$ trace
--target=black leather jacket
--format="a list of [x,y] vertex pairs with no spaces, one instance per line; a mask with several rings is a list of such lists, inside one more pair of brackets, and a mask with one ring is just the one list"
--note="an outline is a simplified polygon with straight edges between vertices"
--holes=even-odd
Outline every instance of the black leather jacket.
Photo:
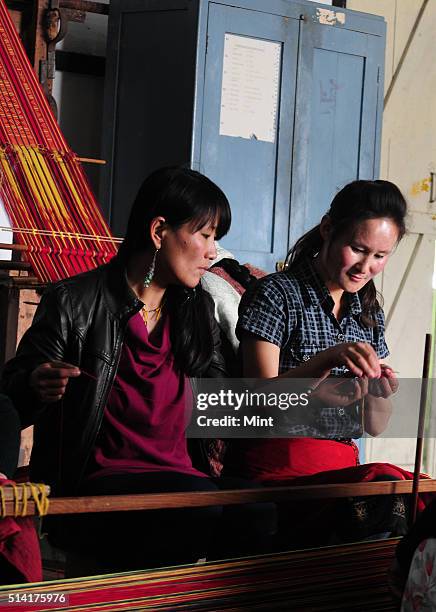
[[[57,495],[74,494],[81,483],[87,463],[101,425],[106,401],[117,370],[127,321],[144,306],[127,284],[124,267],[117,257],[109,263],[94,270],[56,283],[46,291],[37,310],[32,325],[22,338],[15,357],[5,365],[2,388],[12,399],[20,415],[23,427],[35,423],[35,439],[31,462],[31,479],[51,484]],[[40,363],[59,360],[79,366],[82,372],[79,377],[70,379],[63,399],[53,404],[40,403],[29,385],[30,374]],[[205,308],[209,311],[215,349],[207,376],[225,376],[224,362],[219,350],[219,330],[213,316],[213,303],[209,295],[204,293]]]

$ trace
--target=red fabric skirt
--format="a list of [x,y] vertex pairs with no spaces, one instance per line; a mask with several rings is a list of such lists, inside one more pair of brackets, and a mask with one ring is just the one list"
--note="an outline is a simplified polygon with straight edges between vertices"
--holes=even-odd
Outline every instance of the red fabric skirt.
[[231,444],[229,451],[229,470],[249,479],[266,482],[292,479],[332,470],[358,466],[358,450],[354,442],[345,443],[332,440],[327,440],[307,438],[291,438],[289,439],[253,439],[238,440],[235,445]]
[[[374,463],[359,465],[357,446],[352,442],[304,438],[284,439],[240,440],[229,452],[229,468],[225,473],[234,473],[261,482],[266,486],[293,485],[298,486],[365,482],[381,480],[413,480],[413,473],[388,463]],[[293,502],[279,505],[279,529],[283,547],[315,546],[359,539],[382,533],[401,535],[407,530],[407,496],[369,496],[363,498]],[[422,511],[432,498],[432,494],[421,494],[418,501],[418,512]]]

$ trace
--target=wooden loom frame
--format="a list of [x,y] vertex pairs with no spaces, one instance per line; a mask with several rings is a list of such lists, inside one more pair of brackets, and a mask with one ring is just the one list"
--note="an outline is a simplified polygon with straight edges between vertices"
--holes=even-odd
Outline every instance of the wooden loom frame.
[[[396,481],[374,481],[357,483],[269,487],[239,490],[225,490],[209,492],[188,492],[140,494],[102,496],[58,497],[51,498],[47,515],[74,514],[120,511],[135,511],[228,505],[261,502],[293,502],[318,499],[330,499],[352,497],[403,494],[413,495],[414,485],[412,480]],[[436,479],[420,479],[419,493],[436,493]],[[5,502],[6,516],[14,516],[14,503],[11,495],[7,497]],[[35,503],[29,499],[27,515],[38,515]]]
[[[360,610],[365,609],[398,610],[394,594],[390,593],[387,573],[393,561],[398,538],[391,539],[366,542],[356,542],[339,546],[325,546],[314,549],[292,551],[245,558],[224,563],[229,566],[227,571],[242,577],[237,580],[235,601],[230,608],[226,606],[218,609],[282,610],[285,601],[287,610],[297,602],[310,600],[316,607],[304,607],[295,609],[338,610]],[[289,501],[339,498],[364,495],[413,494],[413,481],[383,481],[349,484],[276,487],[261,489],[209,492],[175,493],[66,498],[53,498],[50,503],[48,515],[98,512],[146,510],[275,501]],[[142,575],[146,588],[152,588],[155,574],[165,581],[188,582],[196,575],[213,576],[215,570],[219,574],[222,570],[223,562],[207,562],[198,568],[194,565],[121,574],[118,580],[124,583],[137,582]],[[274,596],[279,603],[271,601],[265,608],[265,586],[256,582],[249,583],[250,572],[266,571],[276,563],[285,563],[288,580],[280,582],[274,592]],[[72,598],[80,591],[84,578],[66,579],[62,583],[49,581],[35,585],[20,584],[19,592],[40,592],[60,590],[71,594]],[[436,492],[436,479],[420,480],[421,492]],[[215,610],[220,601],[220,589],[217,585],[212,605],[206,601],[201,610]],[[150,599],[139,590],[135,592],[145,606],[137,609],[153,608],[154,598]],[[98,580],[99,590],[111,585],[111,577],[100,576]],[[6,502],[6,509],[13,514],[14,504],[11,500]],[[28,502],[29,514],[35,513],[34,502]],[[361,601],[370,602],[370,608],[360,608]],[[309,582],[298,577],[308,571]],[[325,575],[326,567],[332,578],[326,579]],[[0,595],[6,591],[8,587],[0,587]],[[318,585],[316,575],[321,578]],[[18,591],[15,584],[12,590]],[[203,595],[207,601],[207,592]]]

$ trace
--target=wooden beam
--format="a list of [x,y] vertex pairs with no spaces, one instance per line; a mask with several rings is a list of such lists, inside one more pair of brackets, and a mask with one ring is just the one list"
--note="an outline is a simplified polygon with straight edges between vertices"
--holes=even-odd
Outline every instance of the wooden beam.
[[[263,502],[294,502],[317,499],[328,499],[380,495],[405,494],[411,494],[413,483],[409,481],[378,481],[347,484],[338,484],[303,486],[287,486],[237,490],[226,490],[214,492],[192,492],[148,494],[54,498],[50,499],[48,514],[76,514],[100,512],[149,510],[216,506]],[[436,480],[423,478],[420,482],[420,492],[436,492]],[[13,515],[14,508],[12,502],[6,501],[6,515]],[[29,502],[27,514],[31,515],[35,513],[34,502]]]
[[70,9],[76,11],[107,15],[109,14],[109,5],[85,0],[60,0],[60,8]]
[[40,68],[41,62],[47,61],[47,44],[45,38],[45,33],[44,18],[48,8],[49,0],[35,0],[34,5],[34,11],[31,26],[28,30],[25,40],[26,51],[37,75],[40,76]]

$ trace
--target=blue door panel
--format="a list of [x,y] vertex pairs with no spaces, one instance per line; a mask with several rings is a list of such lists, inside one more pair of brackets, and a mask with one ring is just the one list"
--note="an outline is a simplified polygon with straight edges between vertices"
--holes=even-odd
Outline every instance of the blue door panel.
[[[329,201],[332,195],[331,188],[335,185],[344,185],[358,175],[362,103],[362,84],[364,72],[364,58],[323,49],[314,49],[313,74],[314,92],[310,122],[311,130],[308,145],[308,174],[312,179],[307,181],[307,201],[313,204],[308,208],[305,220],[306,226],[311,227],[320,221],[320,207],[314,204],[321,198],[323,204]],[[329,186],[331,191],[325,193]]]
[[334,194],[347,183],[358,178],[376,178],[378,169],[379,129],[377,110],[380,103],[379,91],[380,68],[383,62],[382,47],[380,37],[368,34],[306,22],[302,27],[297,92],[291,203],[290,246],[306,231],[315,225],[327,210]]
[[[203,114],[201,137],[200,170],[209,176],[222,187],[231,202],[233,218],[231,232],[222,241],[222,245],[232,251],[239,260],[252,263],[267,270],[272,270],[277,260],[282,259],[286,251],[289,222],[289,202],[291,167],[289,163],[289,155],[292,139],[297,52],[299,24],[298,20],[210,3],[208,19],[208,43],[205,67]],[[224,38],[226,33],[279,42],[282,48],[281,71],[276,137],[273,143],[264,141],[220,135],[219,131],[224,45]]]

